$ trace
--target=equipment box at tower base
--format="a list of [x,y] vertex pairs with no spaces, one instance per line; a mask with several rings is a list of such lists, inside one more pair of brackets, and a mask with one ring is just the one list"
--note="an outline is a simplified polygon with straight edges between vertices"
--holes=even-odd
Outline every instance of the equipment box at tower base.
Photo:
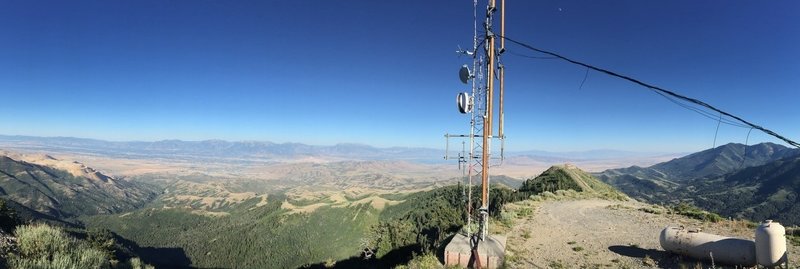
[[[487,268],[491,269],[498,268],[502,266],[505,255],[506,237],[498,235],[490,235],[478,244],[478,251],[482,268]],[[444,261],[446,266],[451,266],[456,265],[464,267],[468,267],[471,265],[472,253],[468,236],[460,234],[456,234],[451,241],[446,247],[444,253]],[[474,265],[472,268],[478,267]]]

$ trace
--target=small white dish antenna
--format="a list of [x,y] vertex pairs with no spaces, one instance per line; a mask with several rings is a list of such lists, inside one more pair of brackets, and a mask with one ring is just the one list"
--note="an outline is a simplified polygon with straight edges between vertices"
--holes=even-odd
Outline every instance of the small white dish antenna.
[[473,100],[471,96],[466,92],[462,92],[457,95],[457,101],[458,109],[460,113],[465,114],[472,112],[473,106]]
[[467,84],[468,80],[472,78],[472,75],[467,65],[466,64],[462,66],[459,71],[459,77],[462,83]]

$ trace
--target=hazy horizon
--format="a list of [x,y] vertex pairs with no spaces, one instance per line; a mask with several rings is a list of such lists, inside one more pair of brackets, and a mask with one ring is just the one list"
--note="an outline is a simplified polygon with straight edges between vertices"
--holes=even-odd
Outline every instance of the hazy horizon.
[[[328,147],[349,145],[360,146],[365,146],[378,149],[403,148],[411,149],[432,150],[444,150],[445,146],[439,147],[403,146],[395,145],[381,146],[364,143],[354,142],[342,142],[331,144],[312,144],[293,141],[250,140],[205,139],[201,140],[168,139],[152,140],[110,140],[86,137],[60,136],[41,136],[18,134],[10,134],[0,133],[0,142],[5,137],[38,138],[49,139],[69,139],[90,140],[115,143],[150,143],[174,141],[193,143],[216,141],[220,141],[232,143],[245,143],[249,142],[264,143],[269,143],[282,145],[289,144],[298,144],[311,146]],[[673,152],[665,151],[647,151],[625,150],[609,148],[594,148],[585,150],[556,151],[537,149],[515,149],[506,151],[507,154],[522,155],[532,153],[554,153],[558,154],[573,153],[606,152],[634,153],[643,154],[677,154],[692,153],[677,151]],[[768,142],[756,142],[748,145],[751,145]],[[705,150],[704,148],[697,151]],[[737,142],[730,142],[735,144]],[[723,144],[715,146],[722,146]]]

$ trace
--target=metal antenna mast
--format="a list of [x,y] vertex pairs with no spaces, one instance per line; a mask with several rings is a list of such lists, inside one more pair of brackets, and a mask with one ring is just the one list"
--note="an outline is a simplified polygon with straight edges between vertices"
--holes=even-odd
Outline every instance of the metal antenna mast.
[[[504,67],[500,61],[500,56],[504,51],[504,40],[500,39],[500,49],[497,48],[496,36],[493,30],[494,15],[497,10],[496,0],[488,0],[485,20],[483,24],[484,34],[480,43],[477,28],[477,0],[474,0],[474,24],[473,51],[467,51],[462,50],[458,52],[473,57],[472,71],[465,63],[458,74],[462,82],[467,85],[471,79],[472,89],[471,93],[463,92],[458,94],[457,101],[459,111],[463,114],[470,114],[470,135],[445,135],[447,145],[444,159],[454,159],[449,156],[449,138],[468,138],[471,146],[467,161],[464,155],[459,155],[459,167],[467,168],[467,175],[469,191],[468,196],[468,207],[467,232],[472,234],[471,226],[473,214],[471,189],[474,176],[481,175],[481,202],[479,210],[479,231],[480,239],[484,240],[488,233],[489,197],[490,174],[491,146],[492,139],[499,139],[501,143],[499,160],[501,164],[504,157],[504,85]],[[498,120],[498,135],[494,136],[493,123],[495,116],[494,110],[495,80],[499,81]],[[504,36],[504,0],[501,0],[501,36]],[[462,166],[463,163],[470,163],[466,166]],[[482,51],[478,46],[483,46]]]

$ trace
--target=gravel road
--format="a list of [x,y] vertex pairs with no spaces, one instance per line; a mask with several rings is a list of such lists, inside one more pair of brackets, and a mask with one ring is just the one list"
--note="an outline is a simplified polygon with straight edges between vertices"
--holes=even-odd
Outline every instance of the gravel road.
[[[665,252],[660,246],[658,237],[662,229],[667,226],[683,226],[693,228],[701,228],[703,232],[749,239],[754,239],[754,229],[746,227],[743,222],[725,221],[717,223],[703,222],[678,215],[671,215],[663,208],[633,201],[611,201],[596,199],[585,199],[581,200],[554,200],[538,202],[527,201],[509,205],[506,210],[510,212],[521,212],[533,210],[532,214],[518,214],[511,229],[508,233],[507,264],[509,268],[677,268],[684,266],[695,269],[699,262]],[[790,260],[797,259],[796,249],[790,245]],[[712,264],[706,264],[702,268],[710,268]],[[659,211],[659,214],[646,212]]]

